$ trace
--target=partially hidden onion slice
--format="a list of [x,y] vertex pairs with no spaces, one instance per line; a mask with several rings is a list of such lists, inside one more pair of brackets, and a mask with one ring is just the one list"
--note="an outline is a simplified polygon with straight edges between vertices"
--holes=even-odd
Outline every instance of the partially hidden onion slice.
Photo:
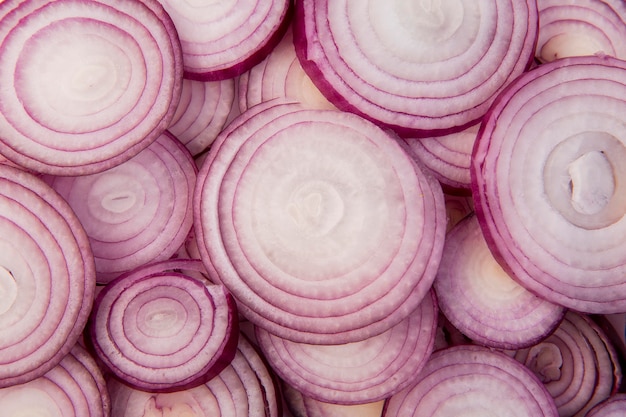
[[188,150],[170,132],[166,131],[145,149],[129,160],[103,172],[80,176],[44,176],[45,180],[66,199],[80,220],[88,235],[95,259],[98,283],[106,284],[119,275],[147,263],[168,259],[175,253],[184,242],[192,228],[193,216],[193,195],[197,174],[197,168]]
[[54,367],[42,376],[23,384],[18,384],[0,389],[0,416],[32,416],[63,417],[71,416],[92,417],[110,417],[110,399],[106,386],[105,379],[95,361],[84,348],[76,344],[67,355]]
[[475,209],[482,228],[491,249],[502,266],[526,288],[547,300],[581,312],[606,314],[626,311],[626,164],[626,136],[623,126],[623,116],[626,111],[626,62],[609,57],[592,56],[566,58],[541,65],[518,78],[498,99],[483,123],[473,150],[471,173]]
[[96,282],[94,260],[85,231],[69,205],[50,187],[34,175],[0,162],[0,387],[23,383],[41,376],[58,364],[78,340],[85,325],[92,306]]
[[182,56],[174,25],[156,0],[75,0],[59,1],[43,0],[17,1],[9,0],[0,4],[0,83],[4,86],[0,92],[0,152],[9,159],[32,170],[55,175],[82,175],[108,169],[132,157],[156,139],[169,124],[180,98],[182,77]]
[[185,78],[201,81],[216,81],[236,77],[261,61],[273,49],[283,36],[290,21],[292,5],[290,0],[234,1],[197,1],[159,0],[174,22],[182,46]]
[[619,417],[623,416],[626,409],[626,393],[620,393],[612,396],[606,400],[598,404],[587,413],[585,417]]
[[[235,354],[239,334],[236,303],[223,286],[207,284],[196,278],[175,272],[169,272],[169,262],[140,268],[123,275],[106,285],[98,294],[90,321],[88,343],[111,372],[122,381],[137,388],[153,392],[168,392],[201,385],[217,375],[230,364]],[[160,265],[166,270],[157,271]]]
[[465,1],[461,0],[447,1],[388,2],[357,0],[297,0],[294,24],[294,43],[298,57],[304,69],[326,97],[340,109],[353,112],[393,129],[402,136],[413,137],[431,136],[459,131],[473,124],[483,116],[498,92],[527,68],[533,58],[538,22],[536,1]]
[[198,176],[195,199],[195,231],[201,258],[237,299],[242,314],[256,325],[286,339],[306,343],[338,344],[360,340],[383,332],[404,319],[417,308],[430,289],[441,255],[445,233],[445,207],[440,185],[421,171],[392,136],[359,116],[334,110],[306,109],[296,103],[286,103],[279,99],[254,106],[232,122],[216,141]]
[[339,345],[317,345],[292,342],[273,335],[258,327],[255,332],[261,349],[271,366],[281,379],[307,397],[327,403],[350,405],[371,403],[385,399],[412,383],[432,353],[437,325],[438,313],[435,296],[432,291],[430,296],[426,296],[418,309],[402,321],[383,333],[361,341]]
[[385,406],[383,417],[416,417],[420,416],[455,417],[463,415],[480,416],[494,415],[503,416],[512,416],[555,417],[559,415],[553,399],[542,384],[528,368],[501,352],[480,346],[465,345],[447,348],[434,353],[418,377],[416,383],[389,398]]

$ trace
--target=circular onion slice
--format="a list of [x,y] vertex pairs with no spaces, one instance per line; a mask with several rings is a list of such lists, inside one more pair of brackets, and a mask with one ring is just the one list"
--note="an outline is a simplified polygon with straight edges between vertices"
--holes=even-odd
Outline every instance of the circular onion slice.
[[223,286],[208,285],[194,278],[178,273],[164,271],[151,273],[153,268],[142,268],[136,273],[132,272],[119,277],[105,286],[96,299],[89,328],[90,342],[101,361],[121,380],[137,388],[153,392],[166,392],[201,385],[221,372],[233,359],[238,338],[238,326],[235,302]]
[[491,347],[505,349],[516,349],[533,345],[550,334],[560,322],[564,314],[564,307],[551,303],[536,296],[517,283],[509,274],[504,271],[493,257],[483,236],[476,216],[470,215],[455,226],[449,233],[446,239],[442,260],[434,284],[441,310],[453,325],[475,342]]
[[626,408],[626,393],[619,393],[612,396],[606,400],[592,408],[584,417],[622,417]]
[[42,376],[23,384],[18,384],[0,389],[0,416],[35,416],[58,417],[76,416],[87,417],[108,417],[110,412],[110,400],[104,378],[94,359],[79,345],[75,345],[69,353],[54,367]]
[[622,0],[542,0],[538,2],[540,24],[535,54],[536,58],[543,63],[566,57],[577,56],[596,55],[600,54],[613,56],[620,59],[626,58],[626,6]]
[[55,191],[34,175],[0,162],[0,388],[23,383],[41,376],[59,363],[79,338],[91,310],[95,289],[95,270],[93,256],[84,230],[69,206]]
[[426,416],[439,417],[476,416],[510,416],[557,417],[558,413],[552,398],[537,378],[523,365],[502,353],[485,347],[467,345],[447,348],[434,353],[418,377],[417,382],[390,398],[386,403],[383,417],[395,417]]
[[356,113],[395,130],[402,136],[426,137],[460,130],[473,124],[482,117],[498,92],[526,69],[533,57],[538,23],[538,14],[535,1],[491,0],[469,1],[392,1],[388,2],[357,0],[305,0],[296,2],[294,41],[297,55],[304,69],[326,97],[340,109]]
[[166,130],[149,146],[131,159],[106,171],[88,175],[73,177],[45,176],[46,181],[67,200],[80,220],[88,235],[95,258],[98,283],[104,284],[121,274],[147,263],[166,259],[172,256],[184,242],[192,227],[193,217],[193,194],[197,171],[194,161],[185,147]]
[[57,175],[80,175],[97,172],[110,168],[132,157],[155,140],[168,125],[173,115],[180,96],[182,73],[182,56],[173,23],[155,0],[114,0],[110,1],[88,0],[53,1],[49,0],[5,1],[0,7],[0,83],[4,86],[0,92],[0,152],[11,160],[32,170]]
[[216,81],[231,78],[241,74],[260,62],[277,44],[285,32],[291,15],[291,0],[235,1],[195,1],[159,0],[174,22],[182,46],[185,78],[201,81]]
[[504,268],[524,286],[542,297],[575,310],[592,313],[626,312],[626,164],[626,136],[623,126],[623,115],[626,111],[626,62],[612,58],[595,56],[566,58],[539,66],[518,79],[501,95],[485,120],[474,147],[471,173],[476,212],[491,249]]
[[402,320],[415,310],[429,290],[440,259],[445,233],[445,208],[441,188],[435,180],[424,175],[393,138],[371,123],[353,114],[330,110],[303,109],[301,105],[277,100],[257,105],[241,115],[218,138],[199,174],[195,202],[195,230],[201,256],[209,271],[213,270],[238,300],[241,313],[255,324],[283,338],[304,343],[338,344],[360,340],[381,333]]
[[323,402],[348,405],[372,403],[386,398],[412,383],[432,352],[433,348],[438,315],[434,292],[430,296],[426,296],[418,309],[402,321],[383,333],[361,341],[339,345],[317,345],[297,343],[275,336],[260,328],[256,327],[256,336],[261,349],[274,371],[287,383],[306,396]]

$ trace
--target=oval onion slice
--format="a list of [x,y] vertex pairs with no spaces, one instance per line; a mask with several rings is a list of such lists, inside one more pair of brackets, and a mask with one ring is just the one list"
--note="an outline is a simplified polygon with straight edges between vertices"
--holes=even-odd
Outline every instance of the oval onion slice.
[[626,393],[619,393],[612,396],[606,400],[592,408],[586,415],[586,417],[621,417],[626,409]]
[[442,190],[436,180],[423,174],[395,139],[371,123],[355,115],[334,110],[304,109],[298,104],[274,100],[252,107],[232,123],[217,140],[199,174],[195,202],[195,230],[200,253],[209,271],[214,271],[239,302],[241,312],[256,325],[286,339],[307,343],[333,344],[359,340],[381,333],[402,320],[415,310],[430,289],[441,256],[446,216]]

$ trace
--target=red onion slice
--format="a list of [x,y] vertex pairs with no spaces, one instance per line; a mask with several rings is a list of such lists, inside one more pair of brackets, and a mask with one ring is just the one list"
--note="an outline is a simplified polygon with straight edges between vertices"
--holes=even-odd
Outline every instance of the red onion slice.
[[340,109],[356,113],[395,130],[402,136],[421,137],[461,130],[473,124],[482,117],[499,91],[509,82],[522,73],[532,60],[537,32],[538,14],[535,1],[489,1],[407,2],[399,1],[387,2],[356,0],[306,0],[296,2],[294,44],[303,68],[328,99]]
[[626,193],[625,185],[626,136],[623,129],[623,115],[626,110],[626,63],[609,57],[579,57],[564,59],[541,65],[518,79],[497,101],[484,122],[474,148],[471,174],[476,213],[492,250],[501,264],[523,285],[538,295],[551,301],[579,311],[604,314],[626,311]]
[[429,290],[439,262],[445,231],[445,210],[441,187],[431,178],[424,175],[396,141],[385,132],[356,115],[330,110],[312,110],[277,100],[255,106],[235,120],[217,140],[199,175],[195,203],[195,230],[201,255],[209,270],[214,270],[237,299],[242,313],[256,325],[286,339],[307,343],[337,344],[360,340],[385,331],[415,310]]
[[59,363],[77,341],[86,323],[93,301],[95,285],[95,275],[93,255],[83,228],[67,203],[52,189],[34,175],[4,164],[0,164],[0,332],[0,387],[23,383],[41,376]]
[[620,393],[612,396],[606,400],[592,408],[584,417],[619,417],[623,416],[626,409],[626,393]]
[[73,177],[62,177],[46,176],[46,181],[69,202],[88,234],[95,258],[98,283],[107,283],[117,276],[147,263],[170,258],[184,242],[192,227],[193,217],[192,202],[197,170],[191,155],[177,139],[166,131],[149,146],[131,159],[111,169],[95,174]]
[[517,283],[508,273],[504,271],[493,257],[484,238],[476,216],[470,215],[455,226],[447,236],[442,259],[434,284],[441,310],[453,325],[475,342],[490,347],[505,349],[516,349],[533,345],[546,337],[557,327],[564,315],[564,308],[536,296]]
[[102,171],[127,160],[154,141],[169,124],[180,96],[182,73],[182,57],[173,23],[155,0],[115,0],[111,1],[85,0],[52,1],[48,0],[4,1],[0,7],[0,82],[4,87],[0,93],[0,151],[9,159],[30,169],[56,175],[80,175]]
[[167,392],[200,385],[217,375],[228,365],[234,356],[238,333],[236,306],[231,296],[222,286],[206,285],[194,278],[182,274],[162,272],[146,275],[139,273],[128,273],[111,282],[99,293],[93,310],[90,328],[90,341],[98,356],[115,375],[129,385],[152,392]]
[[184,2],[173,0],[159,0],[174,22],[182,45],[185,74],[186,78],[201,81],[216,81],[236,77],[261,61],[277,44],[285,32],[291,15],[291,1],[287,0],[198,2]]
[[511,358],[497,351],[484,347],[467,345],[448,348],[434,353],[420,374],[416,383],[390,398],[386,403],[383,417],[431,416],[436,417],[456,417],[461,415],[484,416],[490,415],[511,416],[546,416],[557,417],[558,413],[552,398],[536,377],[523,365]]
[[381,417],[384,405],[384,401],[382,400],[372,403],[348,405],[329,403],[325,403],[308,397],[304,397],[303,401],[306,413],[303,417]]

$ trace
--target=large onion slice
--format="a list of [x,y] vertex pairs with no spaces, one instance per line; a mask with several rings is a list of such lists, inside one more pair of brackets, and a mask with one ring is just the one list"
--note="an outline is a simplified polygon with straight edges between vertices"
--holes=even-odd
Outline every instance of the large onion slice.
[[156,0],[78,0],[56,1],[47,0],[11,1],[0,4],[0,83],[3,87],[0,92],[0,152],[13,161],[34,170],[59,175],[77,175],[102,171],[128,159],[150,144],[169,125],[180,96],[182,76],[182,58],[177,36],[172,22]]
[[566,58],[542,65],[520,77],[498,100],[486,119],[475,144],[471,171],[476,211],[491,248],[502,265],[523,285],[540,296],[575,310],[594,313],[613,313],[626,311],[626,168],[626,136],[623,126],[623,116],[626,109],[626,62],[612,58],[594,56]]
[[19,169],[0,163],[0,387],[23,383],[41,376],[59,363],[77,341],[86,323],[93,301],[95,286],[95,269],[93,257],[85,231],[68,204],[51,188],[38,178]]
[[241,312],[255,324],[281,337],[298,342],[332,344],[356,341],[381,333],[402,320],[415,310],[430,289],[441,255],[445,230],[445,208],[441,188],[435,180],[424,175],[394,138],[371,123],[355,115],[334,110],[307,110],[298,104],[275,100],[252,107],[232,123],[218,138],[199,174],[195,202],[195,230],[201,255],[209,271],[214,271],[238,300]]
[[303,68],[328,99],[340,109],[354,112],[393,129],[404,136],[429,136],[457,131],[474,123],[482,117],[498,92],[509,82],[524,71],[532,60],[537,32],[538,16],[536,1],[454,0],[444,1],[304,0],[296,2],[294,44]]
[[626,393],[620,393],[612,396],[606,400],[601,403],[597,405],[586,414],[586,417],[622,417],[626,408]]

